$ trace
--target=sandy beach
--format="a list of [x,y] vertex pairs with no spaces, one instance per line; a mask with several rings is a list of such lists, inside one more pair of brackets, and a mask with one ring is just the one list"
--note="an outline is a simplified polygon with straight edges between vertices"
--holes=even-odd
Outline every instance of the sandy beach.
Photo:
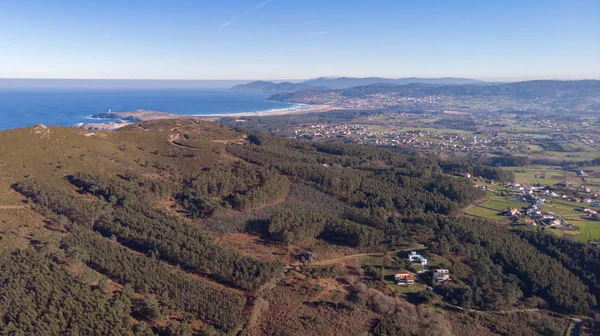
[[140,110],[129,112],[111,112],[110,119],[120,119],[119,122],[110,121],[104,122],[80,123],[73,126],[77,128],[92,130],[113,130],[141,121],[164,119],[189,118],[213,121],[217,121],[222,118],[231,117],[250,117],[273,116],[291,114],[296,114],[317,113],[343,109],[343,108],[334,107],[329,105],[312,105],[305,109],[289,110],[284,109],[259,112],[233,113],[227,114],[201,115],[185,115],[175,114],[157,111]]
[[328,105],[312,105],[306,109],[288,110],[283,109],[279,110],[275,110],[260,112],[233,113],[228,114],[208,115],[204,115],[194,116],[192,117],[204,120],[214,121],[218,120],[222,118],[233,117],[248,117],[273,116],[293,114],[297,114],[316,113],[342,109]]

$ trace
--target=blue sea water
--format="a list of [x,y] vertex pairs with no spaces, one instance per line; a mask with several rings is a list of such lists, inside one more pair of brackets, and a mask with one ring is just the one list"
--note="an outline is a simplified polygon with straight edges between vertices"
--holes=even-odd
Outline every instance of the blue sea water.
[[159,111],[184,115],[206,115],[251,112],[262,112],[272,110],[302,108],[298,105],[265,100],[268,95],[256,93],[243,93],[225,90],[81,90],[45,90],[21,89],[9,91],[5,90],[0,91],[0,130],[19,128],[39,124],[66,126],[72,126],[78,123],[100,122],[98,120],[90,119],[89,115],[106,112],[110,109],[114,112],[134,111],[139,109]]

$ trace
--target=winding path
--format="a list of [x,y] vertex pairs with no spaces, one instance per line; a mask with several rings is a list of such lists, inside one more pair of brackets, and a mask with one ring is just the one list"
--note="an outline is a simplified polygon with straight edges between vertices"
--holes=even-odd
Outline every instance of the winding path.
[[[415,250],[419,250],[425,248],[425,246],[420,244],[402,249],[392,251],[371,253],[363,253],[350,255],[331,259],[315,261],[310,261],[307,265],[321,266],[335,264],[348,260],[357,259],[363,257],[383,257],[391,253],[394,254],[401,252],[407,252]],[[286,269],[290,269],[295,267],[305,265],[297,261],[297,263],[291,264],[286,267]]]

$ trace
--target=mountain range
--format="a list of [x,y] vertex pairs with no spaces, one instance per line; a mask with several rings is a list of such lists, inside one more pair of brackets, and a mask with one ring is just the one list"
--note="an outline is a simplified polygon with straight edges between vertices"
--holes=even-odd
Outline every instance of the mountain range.
[[[402,85],[388,84],[376,84],[333,90],[320,90],[320,91],[336,93],[346,97],[363,97],[368,95],[384,93],[392,93],[399,96],[408,97],[420,97],[436,95],[457,96],[508,96],[521,98],[550,97],[565,95],[572,97],[600,97],[600,80],[582,80],[570,81],[548,80],[534,80],[521,82],[485,85],[469,84],[436,85],[420,83]],[[293,98],[309,94],[315,90],[309,90],[302,92],[281,93],[272,96],[273,100],[293,100]]]
[[438,85],[463,84],[488,84],[487,82],[465,78],[454,78],[450,77],[442,78],[400,78],[396,79],[376,77],[361,78],[343,77],[321,77],[296,83],[288,82],[255,81],[245,84],[240,84],[233,87],[232,90],[242,92],[259,92],[270,93],[291,92],[305,90],[320,90],[343,89],[360,86],[365,86],[377,84],[396,85],[403,85],[416,83]]

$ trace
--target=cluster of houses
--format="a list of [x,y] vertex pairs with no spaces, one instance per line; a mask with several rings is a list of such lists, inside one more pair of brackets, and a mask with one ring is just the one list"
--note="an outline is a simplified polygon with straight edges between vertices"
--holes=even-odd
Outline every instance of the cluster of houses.
[[547,186],[542,186],[538,187],[527,185],[522,185],[517,183],[504,185],[505,187],[513,189],[521,198],[520,201],[536,203],[536,205],[541,206],[546,200],[546,198],[556,198],[565,200],[570,202],[590,204],[591,206],[600,207],[600,195],[596,193],[592,193],[592,191],[589,187],[582,186],[579,192],[589,194],[589,196],[583,197],[568,196],[567,194],[575,192],[576,190],[570,182],[565,181],[554,185],[553,187]]
[[[545,212],[541,210],[544,204],[548,202],[552,198],[557,198],[572,202],[582,202],[591,206],[600,208],[600,204],[596,204],[596,200],[598,199],[598,195],[593,195],[583,198],[569,197],[551,190],[547,187],[536,187],[527,185],[515,184],[508,184],[504,186],[512,189],[515,193],[517,201],[528,203],[528,206],[522,210],[515,208],[507,208],[502,214],[511,217],[515,222],[525,217],[525,224],[530,225],[539,225],[543,227],[548,227],[561,230],[576,230],[577,228],[559,216],[551,212]],[[580,210],[586,213],[590,219],[600,220],[600,216],[597,211],[581,208]],[[589,193],[591,189],[583,187],[585,192]],[[569,187],[567,182],[561,184],[566,188]]]
[[525,219],[525,224],[530,225],[537,226],[538,224],[543,227],[549,227],[554,229],[563,230],[568,230],[572,231],[577,229],[576,227],[565,220],[561,218],[554,213],[550,212],[544,212],[539,209],[537,205],[532,205],[524,211],[522,211],[516,208],[507,208],[504,212],[505,215],[513,218],[513,220],[518,220],[524,217],[524,216],[528,216],[530,218]]
[[[394,279],[398,285],[407,285],[405,286],[413,285],[415,281],[415,277],[414,274],[408,271],[405,271],[394,274]],[[437,269],[433,271],[433,278],[436,282],[438,284],[451,280],[449,270],[445,269]],[[411,251],[408,256],[408,260],[413,263],[417,263],[424,267],[425,271],[428,264],[428,260],[423,256],[419,254],[415,251]]]
[[586,216],[587,218],[600,221],[600,213],[597,211],[583,207],[578,209],[579,210],[586,214]]

